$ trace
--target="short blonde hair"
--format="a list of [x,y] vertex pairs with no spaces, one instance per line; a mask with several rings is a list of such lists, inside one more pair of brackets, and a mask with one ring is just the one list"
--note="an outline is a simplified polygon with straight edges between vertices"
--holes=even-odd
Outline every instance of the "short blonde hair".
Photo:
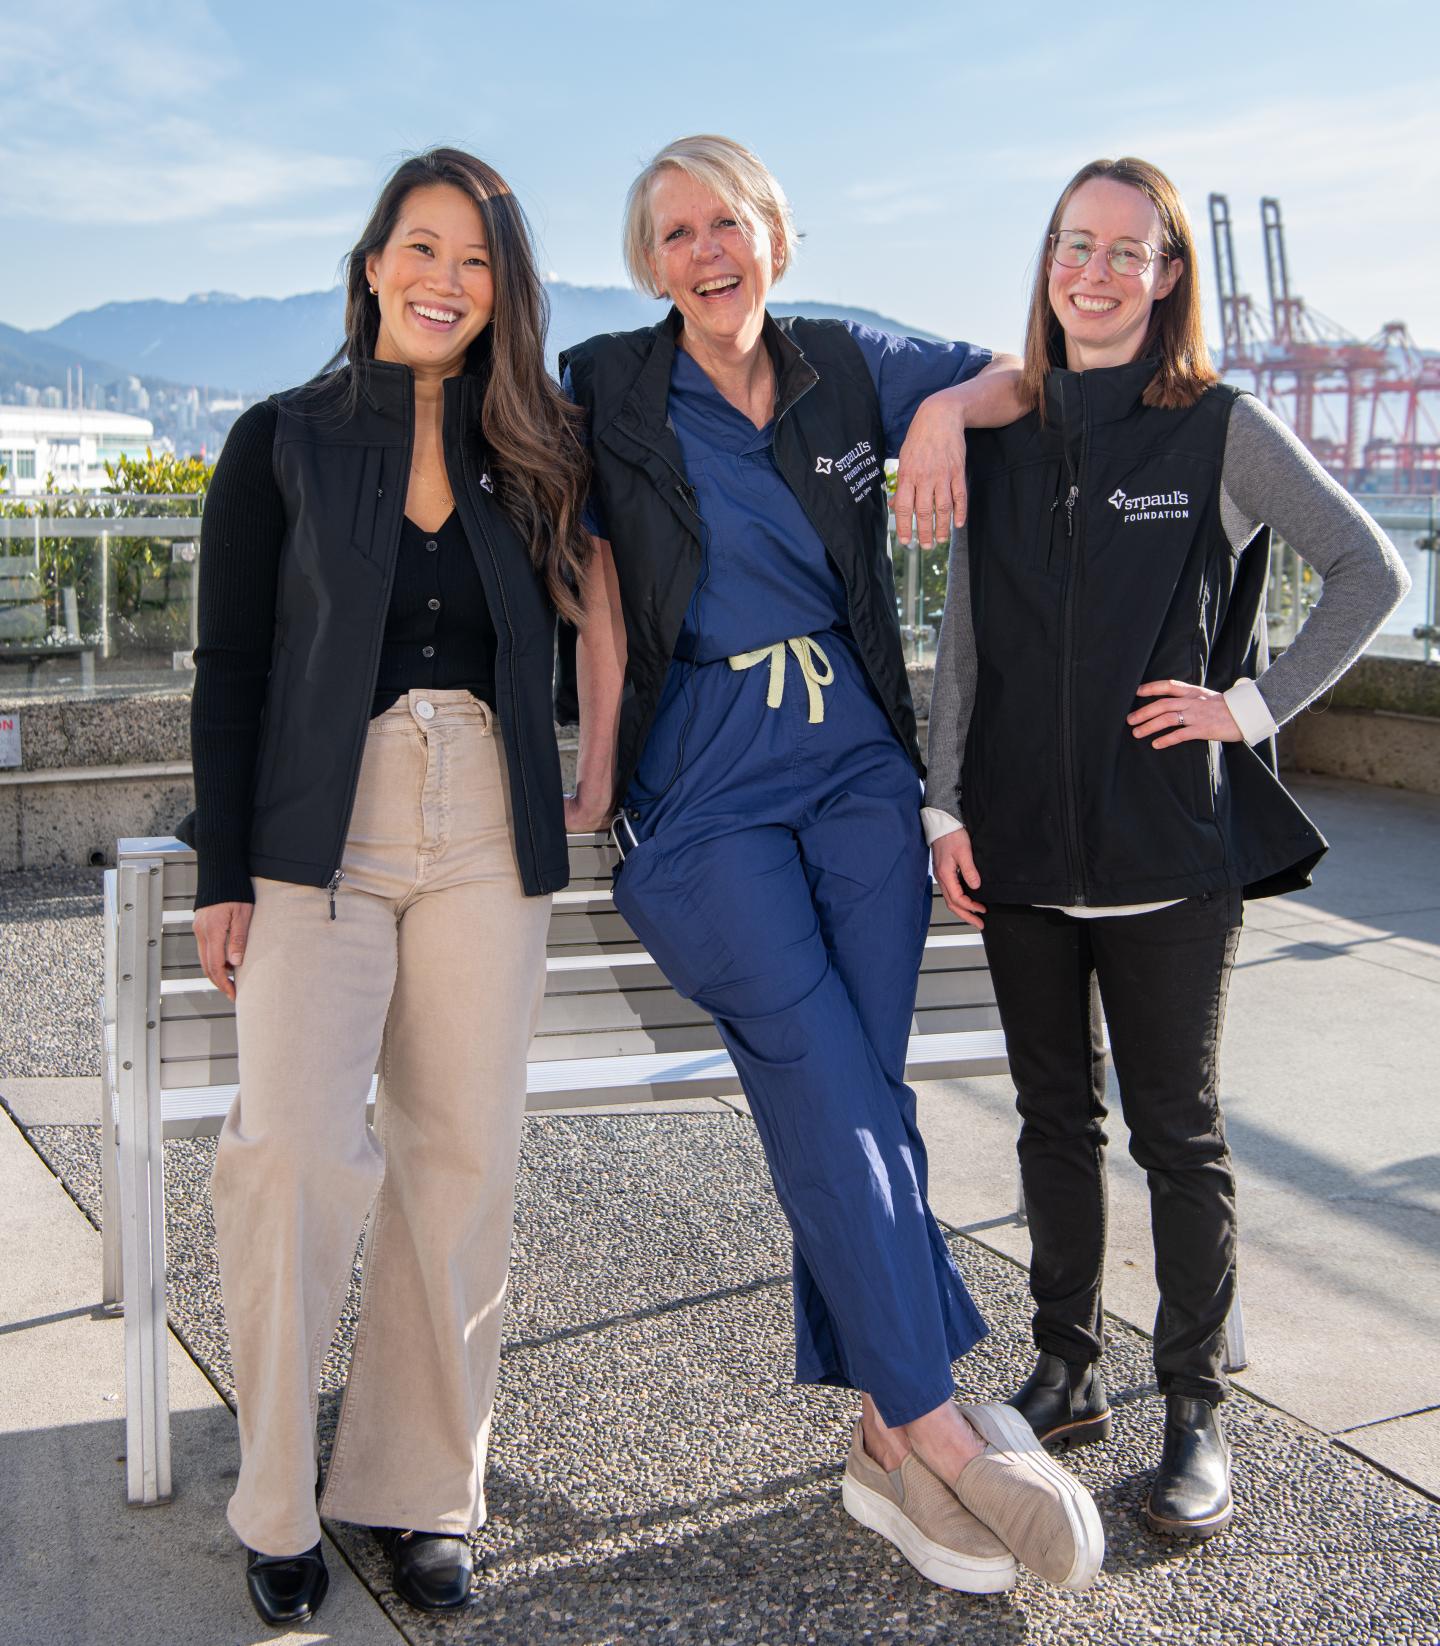
[[782,278],[799,247],[790,204],[778,180],[753,153],[735,141],[718,135],[697,135],[676,140],[659,151],[634,180],[626,196],[623,226],[623,255],[634,287],[655,298],[663,295],[656,283],[648,260],[655,237],[650,192],[661,171],[670,167],[684,172],[709,189],[753,229],[767,229],[776,259],[775,280]]

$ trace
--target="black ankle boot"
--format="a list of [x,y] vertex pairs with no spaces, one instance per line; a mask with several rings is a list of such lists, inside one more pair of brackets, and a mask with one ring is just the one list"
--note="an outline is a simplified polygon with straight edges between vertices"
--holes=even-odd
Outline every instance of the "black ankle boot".
[[377,1527],[376,1537],[391,1560],[393,1585],[398,1595],[414,1608],[427,1611],[453,1611],[467,1606],[472,1600],[473,1555],[468,1540],[460,1536]]
[[1228,1525],[1233,1515],[1228,1448],[1216,1409],[1206,1400],[1173,1394],[1166,1397],[1166,1419],[1161,1462],[1145,1505],[1145,1519],[1153,1532],[1198,1540],[1210,1537]]
[[1055,1450],[1109,1438],[1112,1424],[1111,1413],[1098,1365],[1071,1365],[1056,1355],[1041,1351],[1032,1373],[1019,1391],[1007,1401],[1024,1416],[1039,1440]]
[[254,1607],[263,1622],[273,1627],[285,1627],[308,1621],[315,1616],[328,1590],[329,1582],[321,1547],[318,1542],[312,1549],[292,1557],[267,1556],[252,1550],[247,1551],[247,1587]]

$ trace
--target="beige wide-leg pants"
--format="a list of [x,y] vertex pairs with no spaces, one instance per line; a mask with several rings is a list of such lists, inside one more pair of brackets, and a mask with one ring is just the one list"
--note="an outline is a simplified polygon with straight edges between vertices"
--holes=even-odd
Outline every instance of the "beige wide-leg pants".
[[[493,713],[466,691],[412,691],[370,724],[334,915],[328,891],[260,878],[246,958],[236,972],[240,1089],[221,1135],[212,1185],[222,1286],[234,1364],[242,1463],[227,1518],[245,1545],[271,1555],[298,1554],[320,1538],[318,1513],[352,1522],[468,1535],[484,1520],[483,1478],[512,1231],[514,1180],[524,1108],[526,1052],[542,996],[550,898],[523,896],[514,854],[503,754]],[[315,1428],[320,1371],[346,1294],[356,1243],[371,1206],[359,1324],[323,1502],[317,1512]],[[367,1094],[379,1062],[377,1130],[366,1125]]]

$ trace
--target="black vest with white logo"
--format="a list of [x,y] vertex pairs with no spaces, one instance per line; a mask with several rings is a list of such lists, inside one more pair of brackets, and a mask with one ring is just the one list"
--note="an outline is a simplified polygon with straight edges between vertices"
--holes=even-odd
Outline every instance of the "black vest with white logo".
[[1153,360],[1081,373],[1053,370],[1047,381],[1047,421],[1032,414],[1006,428],[970,434],[968,541],[979,679],[962,772],[961,801],[988,901],[1074,905],[1158,901],[1237,887],[1268,896],[1305,885],[1326,843],[1276,778],[1273,747],[1189,741],[1159,751],[1126,724],[1142,682],[1172,679],[1223,690],[1267,666],[1265,603],[1270,533],[1263,525],[1239,551],[1228,542],[1220,516],[1221,471],[1230,412],[1238,391],[1214,386],[1189,410],[1149,409],[1140,398],[1156,367]]
[[[702,561],[702,529],[677,438],[667,419],[669,384],[681,319],[675,310],[655,328],[598,336],[562,355],[576,400],[589,414],[596,494],[609,525],[627,632],[628,658],[619,740],[617,796],[624,797],[650,728]],[[918,771],[922,771],[886,540],[886,501],[882,473],[885,443],[879,400],[863,356],[843,326],[836,321],[766,317],[763,336],[776,368],[777,391],[773,446],[776,464],[820,537],[844,585],[849,624],[876,696]]]
[[[409,481],[415,418],[412,373],[404,366],[370,361],[357,406],[345,410],[340,377],[328,397],[311,385],[275,396],[278,413],[273,462],[289,523],[281,552],[274,646],[255,779],[249,867],[254,875],[322,887],[339,871],[363,756]],[[519,877],[528,896],[560,890],[569,881],[560,766],[551,709],[555,616],[545,583],[513,521],[501,506],[485,464],[481,425],[484,379],[469,371],[444,383],[443,451],[455,506],[480,574],[496,630],[495,690]]]

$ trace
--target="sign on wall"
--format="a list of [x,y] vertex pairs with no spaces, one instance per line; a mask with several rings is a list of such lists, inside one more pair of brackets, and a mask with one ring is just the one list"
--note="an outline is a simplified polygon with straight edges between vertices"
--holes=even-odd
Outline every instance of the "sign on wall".
[[18,768],[21,763],[21,751],[20,718],[18,712],[7,711],[0,714],[0,768]]

